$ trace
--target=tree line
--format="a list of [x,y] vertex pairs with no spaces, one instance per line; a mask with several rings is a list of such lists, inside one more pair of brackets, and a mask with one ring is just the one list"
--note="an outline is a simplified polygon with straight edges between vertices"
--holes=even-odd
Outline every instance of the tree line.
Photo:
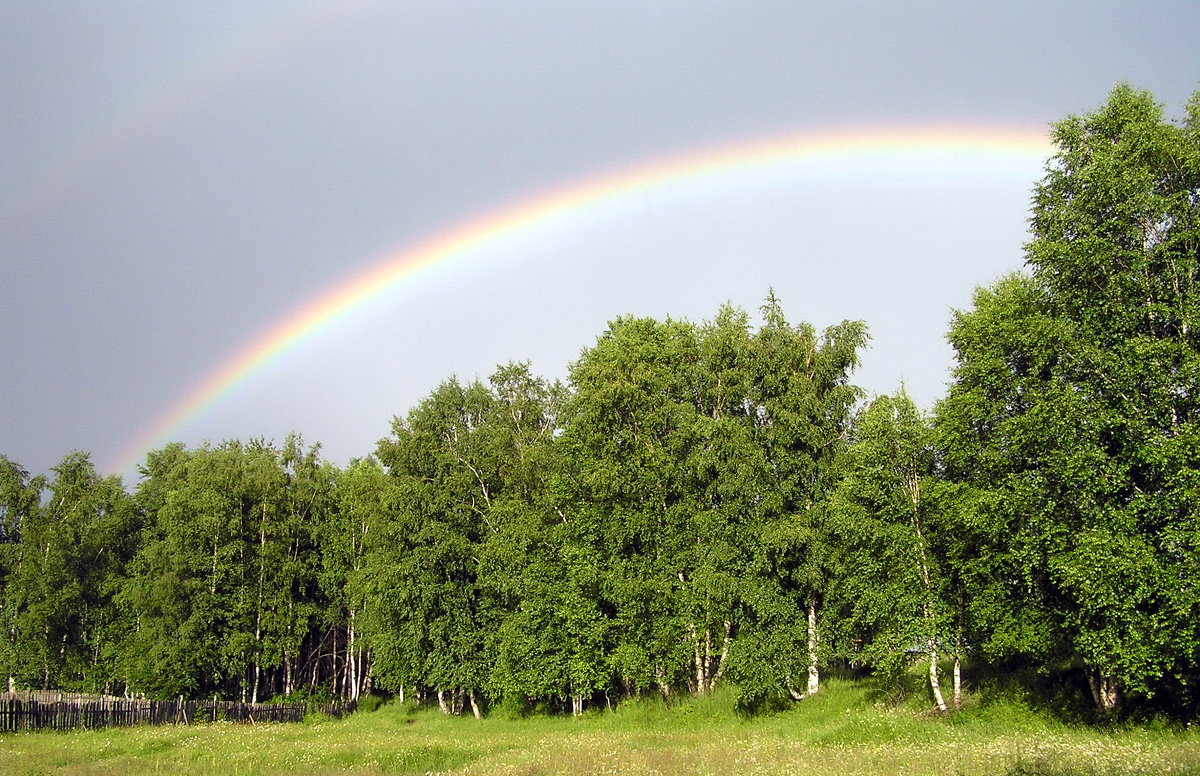
[[175,443],[147,455],[134,491],[97,473],[87,453],[72,452],[45,477],[0,456],[0,666],[10,686],[258,701],[277,696],[356,697],[375,688],[429,700],[454,713],[506,703],[574,711],[644,693],[701,694],[729,682],[748,708],[818,693],[822,668],[844,663],[894,677],[921,660],[931,701],[942,712],[961,704],[963,665],[1006,664],[1077,673],[1102,713],[1144,704],[1192,715],[1200,702],[1200,93],[1192,97],[1183,122],[1169,122],[1150,94],[1119,85],[1101,108],[1055,125],[1057,149],[1033,195],[1027,269],[977,291],[972,309],[955,313],[948,336],[957,354],[952,383],[932,412],[922,412],[904,392],[866,399],[851,379],[868,336],[864,323],[849,321],[822,330],[789,320],[772,292],[755,326],[746,312],[726,305],[707,322],[618,317],[571,366],[565,384],[539,378],[524,364],[501,365],[486,382],[449,379],[394,423],[373,454],[339,469],[295,435],[282,443],[232,441],[190,449]]

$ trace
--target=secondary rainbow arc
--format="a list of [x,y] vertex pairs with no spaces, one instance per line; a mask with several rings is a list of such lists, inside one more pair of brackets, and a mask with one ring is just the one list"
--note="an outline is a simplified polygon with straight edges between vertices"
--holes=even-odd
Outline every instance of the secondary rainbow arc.
[[1026,126],[917,125],[905,127],[857,127],[808,132],[742,142],[690,152],[571,181],[565,185],[460,222],[425,239],[386,254],[329,291],[300,306],[238,350],[176,402],[122,452],[114,471],[131,471],[145,453],[166,443],[182,425],[217,403],[257,372],[362,306],[421,271],[572,213],[641,192],[682,184],[691,180],[747,169],[842,156],[872,156],[940,154],[1027,162],[1046,158],[1052,151],[1047,129]]

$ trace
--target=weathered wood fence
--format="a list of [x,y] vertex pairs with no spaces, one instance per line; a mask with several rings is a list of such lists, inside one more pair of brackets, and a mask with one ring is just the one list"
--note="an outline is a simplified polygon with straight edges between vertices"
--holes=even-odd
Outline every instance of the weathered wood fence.
[[340,702],[308,706],[302,703],[255,704],[210,700],[192,701],[183,700],[164,701],[42,692],[0,695],[0,732],[43,730],[63,730],[147,724],[159,725],[210,722],[221,720],[253,723],[302,721],[309,709],[333,717],[339,717],[352,712],[357,705],[353,702]]

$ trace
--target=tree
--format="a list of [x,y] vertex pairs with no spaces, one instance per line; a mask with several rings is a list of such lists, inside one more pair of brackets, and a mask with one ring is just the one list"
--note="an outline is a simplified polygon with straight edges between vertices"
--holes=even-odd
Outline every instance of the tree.
[[[754,407],[755,438],[763,453],[769,485],[763,492],[763,508],[770,517],[763,526],[757,567],[779,585],[777,594],[761,597],[758,660],[767,663],[758,669],[775,687],[783,686],[794,699],[819,691],[820,606],[833,575],[834,559],[825,521],[829,499],[837,482],[840,457],[846,446],[852,409],[863,393],[849,379],[858,362],[858,353],[868,340],[865,323],[846,320],[819,333],[809,324],[790,325],[773,291],[762,307],[764,323],[754,338],[754,388],[750,399]],[[801,673],[808,677],[803,693],[792,684]]]
[[[393,420],[393,435],[379,444],[378,455],[394,484],[394,505],[377,531],[372,532],[367,562],[377,603],[369,610],[378,679],[383,686],[394,688],[417,685],[434,688],[445,711],[458,711],[465,697],[479,716],[479,692],[486,691],[505,610],[494,586],[488,584],[484,549],[503,531],[509,486],[519,493],[522,486],[507,467],[519,467],[512,441],[498,425],[498,418],[506,414],[534,429],[541,421],[519,401],[502,401],[479,381],[464,385],[453,379],[444,383],[405,417]],[[501,370],[496,381],[519,380],[515,374]]]
[[119,600],[136,624],[124,647],[126,671],[135,690],[161,696],[194,695],[218,692],[251,701],[293,689],[303,647],[308,643],[322,602],[317,581],[315,540],[331,508],[336,471],[320,462],[315,446],[306,450],[298,437],[290,436],[281,450],[261,440],[244,444],[234,441],[190,451],[177,444],[149,453],[136,499],[147,521]]
[[[946,525],[937,472],[933,428],[902,389],[896,396],[878,396],[858,415],[832,510],[831,531],[842,556],[841,573],[835,584],[839,618],[838,629],[858,645],[849,655],[887,673],[896,674],[906,669],[909,651],[922,650],[927,657],[929,686],[936,708],[943,713],[949,709],[942,692],[938,666],[944,634],[955,630],[956,598],[946,560],[946,546],[957,539]],[[960,703],[959,656],[955,650],[955,707]]]
[[[1200,579],[1200,514],[1195,497],[1200,480],[1197,316],[1200,312],[1200,96],[1193,96],[1183,125],[1169,124],[1149,94],[1119,85],[1099,111],[1063,120],[1053,131],[1058,150],[1035,194],[1027,258],[1033,276],[1011,278],[976,296],[975,310],[957,315],[949,335],[959,358],[953,387],[938,411],[951,473],[974,488],[976,571],[994,557],[975,609],[990,631],[983,644],[994,653],[1023,652],[1041,660],[1075,656],[1084,664],[1098,709],[1114,711],[1123,694],[1195,693],[1200,654]],[[1000,616],[1001,601],[1018,607],[1019,615]]]
[[648,318],[621,318],[610,323],[607,331],[571,367],[572,398],[567,408],[562,441],[566,463],[568,534],[578,553],[602,570],[604,597],[601,608],[609,613],[611,636],[608,659],[617,681],[628,693],[656,686],[666,695],[674,683],[687,679],[686,663],[692,658],[679,605],[678,587],[686,582],[686,572],[678,555],[683,526],[696,511],[684,474],[690,422],[693,414],[683,364],[695,360],[696,332],[691,323],[675,321],[659,322]]
[[234,688],[244,696],[246,675],[245,640],[246,595],[243,586],[246,568],[247,515],[238,492],[242,466],[242,449],[239,443],[227,443],[215,449],[207,447],[191,451],[176,443],[148,454],[136,497],[147,518],[139,552],[129,567],[129,578],[120,600],[138,624],[127,644],[125,663],[131,689],[156,697],[191,696],[216,692],[227,694]]
[[21,671],[19,660],[17,612],[20,604],[18,580],[22,558],[22,533],[25,528],[35,523],[45,482],[43,477],[31,477],[24,467],[0,455],[0,664],[7,679],[7,687],[10,692],[15,690],[16,677]]
[[866,334],[862,324],[845,322],[818,335],[810,325],[790,326],[773,294],[764,308],[764,327],[752,333],[746,313],[725,306],[709,324],[630,318],[617,319],[572,368],[573,395],[562,439],[571,509],[567,522],[605,571],[603,608],[612,612],[611,660],[616,681],[629,692],[656,685],[663,694],[684,683],[699,694],[733,674],[748,702],[792,689],[792,678],[808,672],[810,692],[817,687],[818,601],[828,581],[821,518],[858,390],[847,382]]
[[[324,602],[318,653],[322,653],[328,643],[331,671],[335,679],[335,689],[349,699],[355,699],[369,689],[371,672],[370,652],[362,635],[361,623],[369,606],[370,577],[366,565],[367,549],[372,529],[383,525],[390,501],[388,476],[375,458],[354,459],[336,480],[336,506],[319,528],[319,584]],[[310,658],[312,675],[317,675],[324,655]],[[336,687],[336,678],[341,675],[341,688]],[[343,657],[340,666],[337,658],[340,653]]]
[[110,687],[117,679],[117,644],[129,626],[114,603],[124,566],[136,546],[137,516],[117,477],[100,478],[87,454],[76,451],[67,455],[53,470],[48,503],[36,510],[28,501],[28,486],[15,505],[21,510],[20,548],[9,580],[7,605],[15,622],[16,678],[28,685],[96,692]]

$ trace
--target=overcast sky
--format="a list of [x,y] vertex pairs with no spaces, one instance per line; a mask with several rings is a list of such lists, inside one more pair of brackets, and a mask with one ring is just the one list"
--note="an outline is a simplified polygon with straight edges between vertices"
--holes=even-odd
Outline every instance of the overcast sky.
[[[1152,91],[1174,117],[1200,83],[1200,2],[1174,2],[589,2],[297,2],[8,0],[0,6],[0,454],[43,473],[72,449],[88,450],[102,470],[136,481],[135,465],[121,456],[177,402],[272,324],[380,260],[446,230],[596,175],[781,133],[925,125],[1035,128],[1099,105],[1119,80]],[[790,318],[822,327],[846,318],[866,318],[874,337],[859,379],[872,392],[891,392],[902,380],[925,407],[942,394],[952,355],[943,338],[952,308],[967,306],[973,288],[1021,266],[1029,190],[1041,172],[1038,160],[1016,160],[1002,169],[967,154],[954,169],[913,169],[912,161],[861,154],[837,170],[791,166],[721,180],[705,189],[672,186],[587,211],[407,280],[255,374],[222,400],[170,430],[187,445],[299,433],[339,464],[370,453],[391,422],[448,377],[486,377],[496,363],[530,359],[536,372],[558,378],[615,316],[627,314],[708,319],[725,300],[753,312],[773,286]]]

